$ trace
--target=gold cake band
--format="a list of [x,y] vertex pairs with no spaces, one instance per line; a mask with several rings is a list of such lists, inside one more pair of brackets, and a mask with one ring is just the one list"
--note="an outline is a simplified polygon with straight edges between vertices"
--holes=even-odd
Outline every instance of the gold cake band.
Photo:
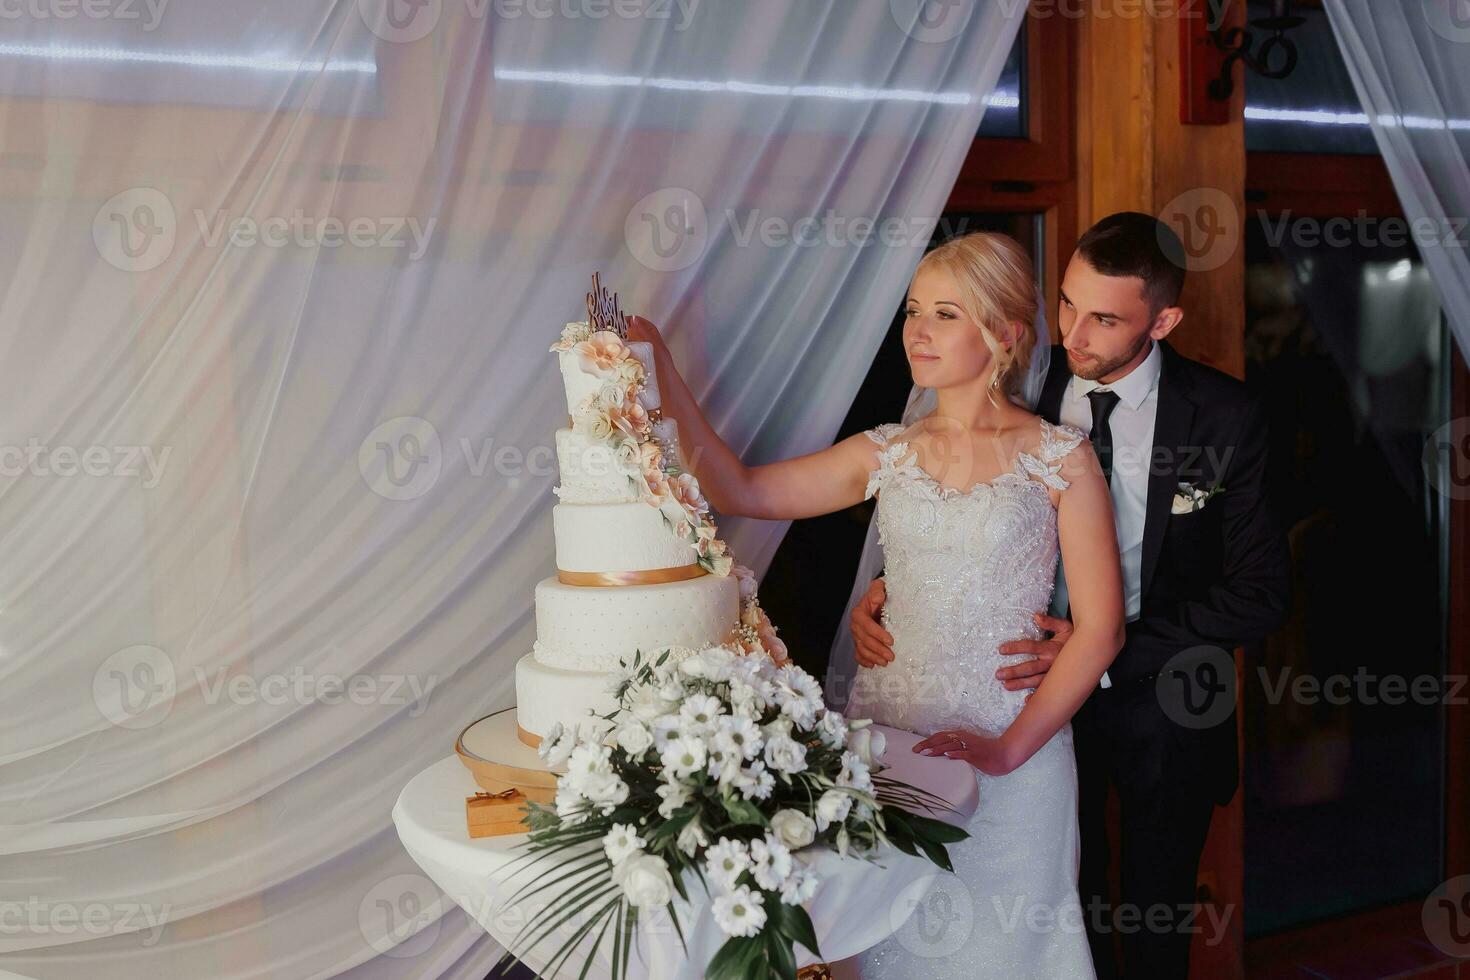
[[645,570],[606,572],[588,572],[557,570],[557,579],[560,583],[577,586],[608,587],[660,584],[689,580],[707,574],[706,570],[696,562],[689,565]]
[[517,736],[519,741],[532,748],[538,748],[542,740],[541,736],[536,735],[523,728],[518,722],[517,724]]

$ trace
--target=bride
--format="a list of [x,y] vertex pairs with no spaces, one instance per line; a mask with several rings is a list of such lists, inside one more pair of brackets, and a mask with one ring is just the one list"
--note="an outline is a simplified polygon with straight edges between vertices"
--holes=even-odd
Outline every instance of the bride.
[[[1065,978],[1094,976],[1076,885],[1079,847],[1071,718],[1095,687],[1123,643],[1124,610],[1120,565],[1107,484],[1084,432],[1050,424],[1010,400],[1032,352],[1038,296],[1023,249],[1007,236],[979,232],[942,244],[921,259],[907,295],[902,339],[915,384],[935,391],[935,409],[910,425],[887,424],[803,457],[748,467],[718,438],[691,395],[653,323],[632,317],[629,337],[653,343],[665,411],[677,419],[693,472],[710,505],[722,513],[769,519],[803,518],[841,510],[877,494],[876,523],[886,558],[884,623],[894,640],[889,662],[861,665],[846,712],[927,736],[914,750],[966,761],[978,779],[980,806],[966,828],[971,836],[949,850],[970,913],[949,924],[965,931],[964,942],[946,941],[944,954],[901,932],[860,955],[852,965],[860,977],[891,978],[1006,976]],[[1038,622],[1050,600],[1059,549],[1067,570],[1073,631],[1036,692],[1006,691],[995,671],[1009,662],[996,649],[1005,640],[1043,637]]]

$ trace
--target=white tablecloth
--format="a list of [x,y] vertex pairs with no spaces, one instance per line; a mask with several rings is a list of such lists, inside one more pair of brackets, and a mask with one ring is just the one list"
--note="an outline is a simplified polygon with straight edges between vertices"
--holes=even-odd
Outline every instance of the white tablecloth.
[[[522,884],[546,873],[546,858],[533,863],[522,861],[507,874],[526,835],[469,839],[466,826],[465,798],[478,790],[470,774],[453,755],[420,772],[402,791],[392,813],[403,846],[439,888],[505,946],[526,922],[527,905],[505,906],[505,900]],[[884,939],[901,926],[924,893],[923,883],[939,871],[930,862],[889,849],[873,856],[873,860],[840,856],[824,847],[800,851],[823,881],[807,905],[825,961],[831,963],[854,955]],[[687,957],[676,933],[668,922],[650,922],[640,937],[641,962],[635,957],[629,975],[671,980],[696,979],[725,939],[708,912],[709,899],[697,879],[687,878],[690,906],[678,901],[680,924],[689,947]],[[972,815],[979,801],[974,770],[963,761],[917,755],[910,750],[919,736],[878,726],[887,735],[886,774],[913,784],[949,800],[959,813],[946,818],[959,824]],[[551,936],[521,958],[531,969],[542,972],[572,928]],[[589,976],[602,980],[610,975],[611,927]],[[557,975],[576,977],[592,945],[590,934]],[[805,965],[817,959],[797,945],[798,963]]]

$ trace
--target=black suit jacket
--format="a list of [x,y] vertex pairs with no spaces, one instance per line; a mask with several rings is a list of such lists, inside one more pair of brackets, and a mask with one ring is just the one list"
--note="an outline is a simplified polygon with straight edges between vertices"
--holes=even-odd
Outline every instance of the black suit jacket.
[[[1139,617],[1127,625],[1125,644],[1108,672],[1113,686],[1123,690],[1151,684],[1169,661],[1185,650],[1214,646],[1228,654],[1238,645],[1261,639],[1287,619],[1291,600],[1291,560],[1286,538],[1266,496],[1267,426],[1262,407],[1238,379],[1180,355],[1165,341],[1159,341],[1162,357],[1152,455],[1150,459],[1140,575],[1141,605]],[[1233,792],[1235,781],[1235,731],[1222,721],[1195,741],[1230,772],[1217,772],[1210,781]],[[1037,410],[1039,415],[1056,424],[1070,373],[1063,347],[1056,346]],[[1171,504],[1180,483],[1222,488],[1202,509],[1190,514],[1171,514]]]

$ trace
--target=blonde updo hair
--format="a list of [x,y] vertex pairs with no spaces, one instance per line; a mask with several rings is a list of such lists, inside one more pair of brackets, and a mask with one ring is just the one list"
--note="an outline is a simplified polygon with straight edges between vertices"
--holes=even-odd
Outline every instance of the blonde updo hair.
[[[943,269],[951,275],[960,291],[959,301],[966,314],[981,328],[982,336],[993,357],[990,394],[998,392],[1011,396],[1026,373],[1035,345],[1035,319],[1038,311],[1039,295],[1030,259],[1017,241],[1004,233],[976,232],[946,241],[923,256],[916,271],[931,267]],[[1005,325],[1017,321],[1023,328],[1008,349],[1003,344]]]

